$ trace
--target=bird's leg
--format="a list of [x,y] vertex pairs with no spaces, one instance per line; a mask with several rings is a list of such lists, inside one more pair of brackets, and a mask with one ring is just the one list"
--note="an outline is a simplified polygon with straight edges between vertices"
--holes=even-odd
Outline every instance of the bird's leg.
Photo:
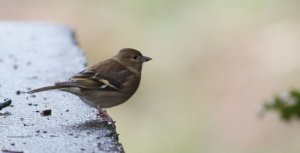
[[115,130],[115,121],[113,121],[113,119],[107,114],[106,110],[105,110],[98,106],[97,108],[98,112],[98,114],[97,115],[102,118],[105,119],[103,120],[109,123],[107,124],[111,124]]

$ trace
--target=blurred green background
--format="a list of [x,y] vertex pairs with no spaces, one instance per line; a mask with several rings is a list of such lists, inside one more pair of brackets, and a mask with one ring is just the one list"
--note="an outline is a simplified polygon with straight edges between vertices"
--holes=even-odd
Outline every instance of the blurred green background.
[[287,123],[282,122],[275,113],[271,113],[263,118],[256,117],[256,111],[268,97],[294,87],[299,87],[300,63],[300,17],[300,2],[291,0],[142,0],[120,1],[102,0],[50,0],[46,1],[36,0],[0,0],[0,20],[39,21],[46,21],[67,24],[75,29],[80,45],[83,49],[88,59],[89,65],[108,58],[115,54],[120,48],[131,47],[142,51],[144,55],[152,57],[152,61],[144,65],[142,81],[139,90],[127,103],[108,110],[111,115],[117,122],[117,129],[120,134],[120,139],[127,153],[254,153],[298,153],[300,149],[300,137],[299,133],[300,125],[297,121]]

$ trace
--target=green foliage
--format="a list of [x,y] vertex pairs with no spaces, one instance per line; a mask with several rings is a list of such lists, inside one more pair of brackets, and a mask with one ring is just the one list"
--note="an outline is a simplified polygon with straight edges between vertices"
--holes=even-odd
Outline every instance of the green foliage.
[[271,111],[269,110],[275,111],[279,113],[281,118],[285,121],[289,121],[293,118],[300,119],[300,91],[298,90],[291,90],[291,91],[284,95],[279,96],[275,96],[275,98],[269,102],[265,103],[263,107],[264,110],[262,111]]

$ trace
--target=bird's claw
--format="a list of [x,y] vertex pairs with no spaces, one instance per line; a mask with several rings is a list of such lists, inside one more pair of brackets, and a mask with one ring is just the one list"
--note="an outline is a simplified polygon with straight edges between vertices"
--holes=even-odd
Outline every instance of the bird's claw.
[[117,122],[113,121],[113,119],[108,115],[106,111],[101,108],[98,108],[99,113],[96,115],[102,118],[100,119],[104,119],[102,120],[106,122],[111,125],[112,125],[113,129],[116,129],[115,123]]

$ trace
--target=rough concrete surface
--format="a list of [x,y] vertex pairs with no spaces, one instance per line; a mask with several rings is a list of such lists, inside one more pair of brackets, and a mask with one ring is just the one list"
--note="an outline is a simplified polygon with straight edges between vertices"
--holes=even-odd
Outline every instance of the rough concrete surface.
[[[118,140],[118,136],[111,126],[97,118],[95,109],[87,106],[80,101],[78,97],[67,93],[56,91],[43,92],[33,95],[29,95],[24,92],[34,88],[52,84],[56,82],[65,80],[72,75],[84,69],[84,65],[86,61],[73,36],[73,32],[68,27],[44,23],[26,23],[2,22],[0,25],[0,104],[7,98],[11,99],[12,103],[10,106],[0,110],[0,153],[18,152],[31,153],[67,153],[86,152],[90,153],[95,152],[124,152],[122,147]],[[41,113],[46,110],[49,110],[46,115]]]

